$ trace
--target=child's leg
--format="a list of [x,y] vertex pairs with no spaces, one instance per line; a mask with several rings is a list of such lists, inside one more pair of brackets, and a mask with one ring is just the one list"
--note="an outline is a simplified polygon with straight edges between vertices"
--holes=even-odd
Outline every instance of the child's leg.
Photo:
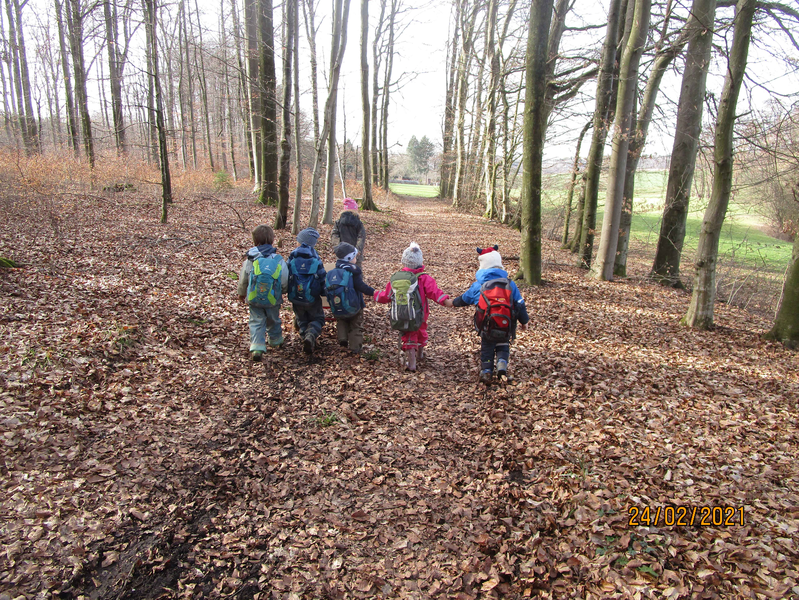
[[324,325],[325,319],[321,298],[320,298],[310,307],[305,310],[305,318],[306,320],[304,334],[312,336],[314,341],[320,335]]
[[265,338],[267,322],[265,309],[249,305],[250,352],[264,352],[266,349],[266,342]]
[[481,372],[493,373],[494,367],[495,344],[482,338],[481,339],[481,351],[480,355],[481,361]]
[[346,347],[348,343],[349,321],[345,319],[336,318],[336,327],[337,339],[340,345]]
[[363,310],[361,310],[349,321],[348,340],[348,345],[351,352],[360,353],[363,345]]
[[283,344],[284,341],[282,333],[281,321],[279,312],[281,307],[276,306],[265,309],[266,319],[265,318],[269,341],[269,345],[272,347],[278,347]]
[[499,376],[505,376],[507,372],[508,368],[510,344],[508,342],[503,344],[497,344],[496,347],[497,371]]

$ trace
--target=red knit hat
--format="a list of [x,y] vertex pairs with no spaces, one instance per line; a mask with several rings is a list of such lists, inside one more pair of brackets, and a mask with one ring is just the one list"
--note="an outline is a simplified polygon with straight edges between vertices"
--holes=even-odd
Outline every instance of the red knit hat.
[[495,246],[483,249],[478,247],[477,249],[479,263],[481,269],[487,269],[497,267],[502,269],[502,259],[500,254],[498,251],[498,245],[493,245]]

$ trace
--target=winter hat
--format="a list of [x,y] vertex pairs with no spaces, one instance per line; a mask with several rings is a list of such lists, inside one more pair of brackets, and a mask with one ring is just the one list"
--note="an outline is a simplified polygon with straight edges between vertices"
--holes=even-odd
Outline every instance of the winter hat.
[[356,201],[350,198],[345,198],[343,202],[344,209],[347,210],[352,210],[357,211],[358,209],[358,205]]
[[334,249],[334,253],[338,259],[350,262],[357,256],[358,250],[352,245],[346,242],[342,242]]
[[410,246],[403,251],[401,262],[404,267],[412,269],[416,269],[423,266],[423,257],[421,249],[416,242],[411,242]]
[[319,235],[318,231],[313,228],[308,227],[299,232],[297,236],[297,240],[300,244],[304,244],[308,246],[313,248],[319,239]]
[[481,269],[487,269],[496,267],[498,268],[502,268],[502,259],[500,254],[498,251],[498,246],[494,245],[493,247],[482,249],[478,247],[477,250],[479,263]]

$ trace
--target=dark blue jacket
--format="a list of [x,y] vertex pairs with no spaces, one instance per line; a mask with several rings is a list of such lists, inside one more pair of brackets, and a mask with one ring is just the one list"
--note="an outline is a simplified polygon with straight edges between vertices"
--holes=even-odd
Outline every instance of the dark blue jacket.
[[321,297],[325,295],[324,286],[324,281],[326,273],[323,262],[314,248],[305,244],[302,244],[291,252],[288,257],[287,262],[290,271],[292,260],[296,258],[315,258],[320,260],[321,264],[317,272],[318,278],[321,283],[319,286],[320,290],[318,290]]
[[374,297],[375,289],[370,286],[363,281],[361,268],[353,263],[338,259],[335,267],[349,271],[353,274],[353,287],[357,291],[361,309],[365,307],[365,304],[363,298],[363,294]]

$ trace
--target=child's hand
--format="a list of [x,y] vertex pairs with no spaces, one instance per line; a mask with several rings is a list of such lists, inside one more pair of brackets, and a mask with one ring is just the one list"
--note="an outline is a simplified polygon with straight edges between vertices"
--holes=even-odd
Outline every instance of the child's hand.
[[519,327],[522,331],[526,331],[528,326],[528,324],[526,323],[522,324],[521,322],[519,325]]
[[447,298],[444,302],[444,306],[448,308],[453,308],[454,306],[454,304],[452,298]]

